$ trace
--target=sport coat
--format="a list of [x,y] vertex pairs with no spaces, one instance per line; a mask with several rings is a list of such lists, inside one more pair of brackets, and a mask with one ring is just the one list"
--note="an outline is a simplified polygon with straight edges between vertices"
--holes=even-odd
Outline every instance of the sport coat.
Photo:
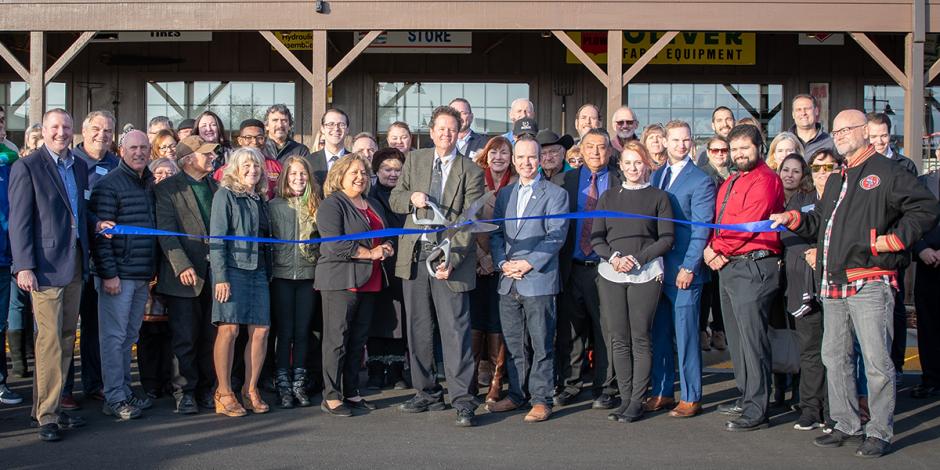
[[[320,244],[320,256],[316,268],[314,287],[318,290],[342,290],[361,287],[369,281],[373,271],[373,260],[354,258],[359,248],[373,249],[373,239],[367,239],[327,242]],[[317,211],[317,227],[321,237],[332,237],[365,232],[372,230],[369,221],[343,191],[336,191],[322,201]],[[364,200],[375,214],[382,222],[383,228],[388,227],[385,212],[378,200],[363,196]],[[382,284],[384,288],[387,282],[383,279]]]
[[[518,294],[525,296],[555,295],[560,291],[560,282],[558,254],[564,244],[567,232],[568,221],[564,219],[541,219],[497,222],[499,229],[490,234],[490,248],[494,266],[498,267],[501,262],[524,259],[534,268],[518,281],[500,274],[498,293],[504,295],[509,294],[514,283]],[[517,213],[519,186],[518,182],[500,190],[497,196],[494,213],[494,219],[554,215],[568,213],[568,195],[564,189],[543,179],[533,184],[532,194],[522,214]]]
[[[313,173],[313,177],[321,187],[321,200],[323,197],[322,190],[329,168],[326,158],[325,150],[321,149],[321,150],[302,156],[307,159]],[[348,149],[346,149],[344,155],[350,153]]]
[[469,157],[471,160],[475,158],[477,153],[483,149],[489,140],[488,135],[477,133],[470,129],[470,136],[467,142],[467,145],[463,153],[465,157]]
[[[188,298],[197,297],[202,290],[209,273],[209,240],[185,237],[159,237],[159,243],[164,255],[161,259],[158,277],[157,292],[162,294]],[[209,236],[209,230],[204,221],[194,194],[187,180],[188,176],[183,171],[158,183],[154,189],[157,228],[161,230],[177,232],[200,236]],[[185,286],[181,284],[178,276],[190,267],[196,271],[197,280],[195,286]],[[205,178],[213,194],[218,188],[217,183],[210,177]]]
[[[570,213],[577,212],[579,182],[580,174],[580,169],[574,169],[555,175],[552,179],[553,183],[563,188],[567,194],[569,210]],[[560,259],[560,263],[561,281],[562,285],[566,284],[571,273],[571,268],[575,247],[577,224],[571,222],[568,226],[567,235],[559,255]],[[608,166],[608,186],[607,190],[619,187],[622,183],[620,175],[612,166]],[[586,167],[582,166],[586,171],[590,171]]]
[[[715,213],[716,188],[712,179],[690,160],[678,174],[672,176],[672,182],[667,190],[672,206],[674,219],[711,223]],[[710,229],[703,227],[693,227],[687,224],[675,223],[675,240],[672,248],[664,257],[664,286],[674,286],[680,268],[685,268],[693,272],[693,286],[706,282],[708,273],[703,267],[703,252],[708,240]],[[665,171],[669,162],[651,175],[650,183],[656,187],[660,186]]]
[[[458,153],[453,163],[444,185],[442,200],[439,206],[447,220],[452,223],[456,221],[466,208],[484,195],[485,190],[483,170],[471,161]],[[429,193],[430,183],[435,149],[417,149],[410,152],[404,164],[397,186],[392,190],[389,200],[392,210],[400,214],[409,214],[413,211],[410,199],[414,192]],[[457,233],[451,240],[450,264],[453,269],[447,281],[449,288],[455,292],[464,292],[475,289],[477,256],[472,241],[472,234],[468,231]],[[416,269],[426,269],[423,265],[419,266],[415,261],[416,249],[421,235],[402,235],[399,239],[396,269],[396,276],[405,279],[414,279]],[[417,226],[410,215],[405,218],[404,228],[428,228],[423,226]]]
[[33,270],[40,288],[67,286],[74,277],[77,257],[81,259],[83,276],[88,273],[89,250],[97,219],[87,208],[89,196],[87,166],[81,159],[73,155],[74,163],[71,168],[76,184],[78,206],[77,210],[78,220],[74,220],[67,191],[52,156],[44,145],[25,158],[17,160],[11,168],[8,194],[10,210],[9,219],[9,233],[14,273],[26,270]]

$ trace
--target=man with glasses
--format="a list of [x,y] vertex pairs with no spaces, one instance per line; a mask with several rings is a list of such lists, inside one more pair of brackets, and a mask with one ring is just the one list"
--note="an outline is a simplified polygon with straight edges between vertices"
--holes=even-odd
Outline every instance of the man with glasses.
[[[892,319],[898,271],[906,266],[904,251],[935,226],[940,212],[936,198],[906,170],[878,154],[869,142],[869,133],[864,112],[849,109],[838,114],[833,123],[836,150],[846,158],[843,170],[828,177],[823,197],[812,211],[805,213],[794,211],[771,215],[774,225],[783,225],[800,236],[817,238],[817,266],[821,279],[820,295],[825,313],[824,319],[822,353],[827,375],[831,418],[837,423],[831,433],[815,439],[814,444],[820,447],[839,447],[849,441],[864,440],[855,453],[861,457],[878,457],[888,452],[893,434],[893,420],[896,391],[894,365],[890,358],[890,346],[894,332]],[[862,429],[855,382],[855,352],[852,339],[853,333],[858,340],[865,364],[869,393],[870,422]]]
[[800,94],[795,96],[791,102],[792,112],[792,117],[794,121],[794,125],[789,131],[798,137],[804,148],[804,155],[812,155],[818,150],[822,148],[833,148],[833,140],[831,136],[822,130],[822,126],[818,123],[819,115],[818,101],[814,96],[807,94]]
[[636,131],[639,125],[639,121],[637,120],[633,111],[628,106],[622,106],[613,112],[610,128],[611,144],[617,155],[621,152],[625,143],[632,140],[637,140]]
[[[240,130],[237,139],[239,147],[244,147],[253,148],[259,150],[264,157],[265,171],[268,178],[268,199],[273,199],[275,195],[278,178],[282,170],[282,164],[273,156],[268,153],[268,149],[265,145],[266,139],[264,123],[256,119],[246,119],[240,125]],[[213,177],[215,180],[221,182],[226,164],[221,167],[214,172]]]
[[324,148],[307,156],[314,178],[322,188],[328,171],[338,159],[350,151],[344,147],[346,137],[349,131],[349,117],[346,112],[338,108],[332,108],[327,110],[321,118],[320,134],[324,141]]
[[[715,134],[727,139],[730,132],[736,123],[734,115],[730,108],[723,106],[719,106],[713,110],[711,121],[711,126]],[[708,157],[704,147],[697,157],[696,161],[699,166],[703,165]]]
[[294,123],[291,112],[287,106],[283,104],[274,104],[266,110],[264,121],[266,134],[267,137],[264,143],[264,148],[268,155],[272,156],[282,163],[289,157],[295,155],[307,158],[310,153],[309,149],[305,146],[292,139],[292,127]]

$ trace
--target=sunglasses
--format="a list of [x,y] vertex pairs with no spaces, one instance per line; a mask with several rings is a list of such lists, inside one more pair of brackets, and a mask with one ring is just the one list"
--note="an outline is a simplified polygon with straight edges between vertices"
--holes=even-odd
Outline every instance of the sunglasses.
[[614,122],[619,126],[629,126],[633,125],[638,121],[634,120],[622,120],[618,121]]
[[812,164],[810,169],[814,172],[823,171],[827,171],[827,172],[840,169],[840,165],[832,163],[826,163],[822,164]]
[[709,148],[707,149],[709,153],[718,154],[728,154],[730,149],[726,148]]

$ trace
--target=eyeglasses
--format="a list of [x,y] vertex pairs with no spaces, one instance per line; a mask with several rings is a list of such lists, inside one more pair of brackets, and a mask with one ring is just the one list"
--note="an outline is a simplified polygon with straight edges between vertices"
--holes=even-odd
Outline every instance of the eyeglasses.
[[845,127],[834,131],[830,134],[834,137],[840,137],[847,134],[853,130],[861,127],[867,125],[863,123],[859,125]]
[[635,120],[621,120],[619,121],[615,121],[615,124],[622,127],[628,126],[632,126],[638,122]]
[[257,141],[261,141],[264,140],[264,135],[243,135],[238,137],[241,139]]
[[830,172],[834,170],[838,170],[842,167],[838,164],[832,163],[826,163],[822,164],[811,164],[811,171],[816,172],[823,171]]
[[158,147],[159,151],[164,151],[173,150],[177,148],[177,144],[166,144]]
[[709,153],[718,154],[728,154],[730,149],[726,148],[709,148],[707,149]]
[[349,126],[345,123],[339,122],[328,122],[323,124],[323,128],[324,127],[328,129],[345,129]]

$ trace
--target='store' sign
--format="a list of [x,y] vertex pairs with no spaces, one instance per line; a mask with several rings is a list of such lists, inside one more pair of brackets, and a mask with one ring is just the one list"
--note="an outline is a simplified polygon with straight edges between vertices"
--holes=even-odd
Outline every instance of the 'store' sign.
[[[654,64],[697,65],[754,65],[756,60],[756,34],[737,32],[681,32],[649,63]],[[636,62],[664,33],[658,32],[636,32],[626,31],[624,37],[623,63],[630,64]],[[602,64],[607,62],[607,31],[602,32],[572,32],[566,33],[597,63]],[[581,62],[569,51],[567,55],[567,62],[576,64]]]

